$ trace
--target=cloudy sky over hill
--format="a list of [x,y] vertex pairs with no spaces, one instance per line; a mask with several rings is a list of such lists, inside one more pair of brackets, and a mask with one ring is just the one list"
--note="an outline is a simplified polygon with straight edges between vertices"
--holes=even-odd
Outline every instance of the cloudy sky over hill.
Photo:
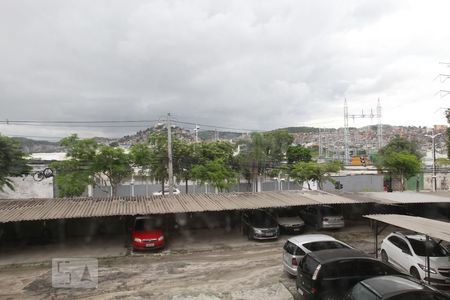
[[[383,107],[383,123],[403,125],[445,124],[442,107],[450,107],[450,95],[442,98],[436,93],[441,89],[450,89],[450,79],[442,84],[436,77],[439,73],[450,74],[450,68],[438,62],[450,62],[450,1],[260,1],[169,1],[61,1],[5,0],[0,2],[0,120],[159,120],[169,111],[178,120],[246,129],[265,129],[301,125],[329,127],[343,126],[343,102],[347,97],[350,114],[375,109],[379,97]],[[0,125],[0,133],[33,136],[63,136],[72,131],[85,136],[96,135],[118,136],[137,131],[135,127],[64,128],[51,126]],[[368,121],[349,122],[351,126],[363,126],[372,122]]]

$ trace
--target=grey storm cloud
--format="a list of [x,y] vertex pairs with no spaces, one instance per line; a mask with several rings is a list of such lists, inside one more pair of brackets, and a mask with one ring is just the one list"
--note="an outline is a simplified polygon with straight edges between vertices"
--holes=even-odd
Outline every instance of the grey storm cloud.
[[[375,107],[377,98],[382,98],[384,123],[429,125],[446,121],[435,109],[448,106],[448,99],[433,96],[439,89],[446,88],[432,79],[445,68],[437,63],[450,57],[449,4],[445,1],[250,1],[28,1],[7,0],[0,2],[0,120],[120,120],[161,119],[169,111],[179,120],[229,127],[263,129],[300,125],[325,126],[342,126],[343,100],[347,98],[352,109]],[[134,128],[91,128],[19,127],[0,125],[0,132],[29,135],[63,135],[75,131],[85,135],[121,135],[138,130]],[[398,109],[406,112],[399,116]]]

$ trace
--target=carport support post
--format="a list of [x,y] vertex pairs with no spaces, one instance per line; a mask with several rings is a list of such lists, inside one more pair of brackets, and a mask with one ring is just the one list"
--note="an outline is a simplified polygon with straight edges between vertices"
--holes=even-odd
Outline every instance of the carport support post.
[[429,248],[429,243],[430,239],[428,235],[426,235],[426,245],[425,249],[426,247],[427,262],[427,266],[428,282],[429,286],[431,284],[430,281],[430,268],[431,270],[430,263]]
[[375,234],[375,242],[374,247],[375,253],[375,257],[378,258],[378,235],[382,233],[389,225],[390,224],[384,224],[384,227],[383,225],[379,231],[379,222],[376,220],[374,220],[375,224],[374,232]]
[[378,221],[375,220],[375,250],[374,248],[375,253],[375,257],[378,258]]

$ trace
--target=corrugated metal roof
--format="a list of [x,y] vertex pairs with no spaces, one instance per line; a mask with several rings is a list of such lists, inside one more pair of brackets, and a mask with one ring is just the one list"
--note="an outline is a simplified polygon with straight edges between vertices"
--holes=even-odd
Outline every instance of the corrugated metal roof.
[[388,214],[383,215],[367,215],[363,217],[379,221],[409,230],[427,235],[434,238],[450,242],[450,222],[438,221],[434,220],[420,217],[406,215]]
[[197,194],[183,194],[171,196],[130,197],[96,198],[57,198],[35,199],[8,199],[0,200],[0,223],[19,221],[42,220],[72,218],[95,217],[126,215],[144,215],[157,214],[217,211],[249,209],[326,204],[351,204],[367,202],[350,199],[336,195],[318,191],[279,191],[277,192],[245,193]]
[[422,203],[450,203],[450,197],[446,195],[441,194],[437,194],[429,192],[418,192],[407,191],[403,192],[395,192],[391,193],[381,192],[377,192],[359,193],[375,200],[379,200],[381,203],[394,204]]

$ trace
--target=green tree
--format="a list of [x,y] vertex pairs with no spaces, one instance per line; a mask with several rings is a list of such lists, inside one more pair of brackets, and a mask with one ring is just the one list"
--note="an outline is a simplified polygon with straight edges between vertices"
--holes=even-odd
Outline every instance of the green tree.
[[250,137],[250,141],[244,142],[245,148],[237,158],[238,165],[241,173],[249,182],[253,184],[253,190],[258,191],[262,176],[269,175],[278,174],[278,175],[286,169],[283,165],[286,159],[286,153],[293,140],[292,135],[286,130],[276,130],[271,132],[261,133],[253,132]]
[[405,138],[399,137],[401,136],[397,136],[391,140],[387,145],[380,150],[381,159],[384,156],[391,154],[389,153],[400,152],[405,151],[414,155],[419,159],[423,156],[419,149],[420,149],[418,142],[415,140],[409,140]]
[[195,179],[203,183],[210,183],[219,190],[229,189],[236,181],[236,173],[233,167],[235,166],[233,154],[234,146],[228,142],[220,141],[206,143],[208,142],[191,144],[191,164],[192,170],[189,174]]
[[139,175],[145,178],[146,195],[148,195],[148,182],[149,172],[151,165],[151,159],[152,152],[148,145],[149,144],[145,144],[139,143],[141,144],[136,144],[130,147],[130,158],[134,167],[139,168]]
[[250,141],[246,142],[244,150],[240,153],[237,159],[239,166],[240,171],[253,186],[253,190],[257,192],[257,186],[260,176],[265,174],[270,165],[270,157],[268,151],[269,147],[270,147],[268,142],[265,138],[263,134],[255,132],[250,135]]
[[[149,142],[151,151],[150,170],[150,174],[152,178],[160,182],[162,186],[162,191],[164,191],[164,184],[167,179],[168,181],[168,149],[167,134],[163,132],[156,133],[152,133],[149,138]],[[190,174],[186,173],[191,164],[190,149],[183,141],[173,136],[172,141],[172,153],[173,173],[176,177],[178,181],[183,178],[189,178]]]
[[57,192],[59,197],[74,197],[81,196],[85,191],[87,186],[94,183],[91,169],[87,167],[83,167],[79,162],[73,159],[68,160],[55,162],[50,164],[51,168],[56,170],[54,177],[55,183],[57,187]]
[[311,150],[307,148],[300,146],[296,145],[292,145],[287,148],[287,155],[286,153],[288,165],[292,165],[295,164],[300,161],[307,162],[311,161],[312,157]]
[[130,155],[126,154],[123,149],[104,145],[100,145],[93,139],[79,139],[77,135],[72,135],[61,140],[60,144],[66,148],[68,160],[54,163],[50,166],[56,170],[55,180],[58,190],[59,197],[70,197],[81,196],[89,184],[94,184],[94,176],[105,176],[111,187],[112,196],[116,196],[118,185],[126,178],[132,174],[131,161]]
[[194,179],[198,180],[203,183],[209,182],[221,192],[226,189],[229,189],[232,185],[236,183],[236,174],[230,166],[226,165],[222,159],[214,159],[216,160],[206,162],[205,164],[195,165],[192,169],[192,175]]
[[126,154],[123,149],[119,148],[115,148],[110,146],[105,145],[101,145],[97,153],[94,158],[92,171],[95,173],[99,173],[105,176],[108,180],[110,184],[112,191],[112,196],[117,196],[117,191],[118,185],[125,179],[131,176],[134,170],[131,167],[131,162],[130,155]]
[[145,171],[149,169],[151,164],[152,155],[152,151],[151,150],[147,144],[136,144],[132,146],[131,146],[129,151],[130,155],[131,162],[132,162],[134,166],[140,169],[139,173],[143,176],[145,175]]
[[266,140],[267,146],[267,153],[273,163],[279,164],[286,159],[286,153],[290,145],[291,146],[294,139],[292,135],[288,133],[287,129],[278,129],[280,130],[271,131],[263,134]]
[[297,181],[302,185],[306,181],[309,189],[311,189],[309,181],[313,181],[317,182],[318,188],[323,190],[323,183],[326,181],[333,181],[330,175],[330,173],[338,172],[342,167],[341,163],[337,161],[329,162],[324,164],[320,164],[316,162],[301,162],[303,161],[297,163],[293,166],[290,174],[293,179]]
[[401,181],[402,187],[404,191],[405,187],[406,180],[415,175],[419,173],[421,169],[421,162],[415,154],[405,151],[399,152],[390,152],[383,156],[383,164],[386,169],[392,174],[399,176]]
[[152,133],[149,138],[149,142],[151,151],[150,170],[150,176],[155,180],[159,181],[162,185],[162,190],[164,194],[164,182],[168,179],[167,164],[168,166],[167,143],[167,136],[163,133]]
[[31,169],[27,164],[26,155],[20,148],[20,143],[8,137],[0,135],[0,191],[4,191],[4,186],[14,191],[14,187],[13,183],[9,177],[17,177],[27,175],[30,173]]
[[178,182],[184,179],[185,185],[185,191],[188,195],[188,182],[192,177],[192,173],[191,171],[197,160],[195,153],[196,144],[189,144],[185,142],[181,142],[176,148],[175,165],[177,166],[175,175]]
[[50,163],[50,167],[55,170],[54,178],[59,198],[60,197],[74,197],[81,196],[84,192],[89,184],[95,184],[93,179],[94,173],[92,168],[98,146],[97,142],[93,139],[79,139],[77,135],[73,134],[61,140],[60,145],[66,148],[66,152],[67,160]]

